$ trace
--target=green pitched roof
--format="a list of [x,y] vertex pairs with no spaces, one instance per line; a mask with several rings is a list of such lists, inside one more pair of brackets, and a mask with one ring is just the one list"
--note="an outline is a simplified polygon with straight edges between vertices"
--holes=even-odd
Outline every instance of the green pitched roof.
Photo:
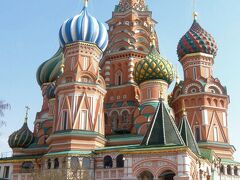
[[200,151],[196,141],[194,137],[191,129],[186,115],[185,114],[182,118],[181,123],[179,129],[181,135],[185,143],[192,151],[194,153],[197,155],[200,155]]
[[175,123],[169,113],[167,108],[165,104],[161,99],[156,110],[156,112],[147,131],[141,144],[142,145],[185,145],[183,140],[177,128]]

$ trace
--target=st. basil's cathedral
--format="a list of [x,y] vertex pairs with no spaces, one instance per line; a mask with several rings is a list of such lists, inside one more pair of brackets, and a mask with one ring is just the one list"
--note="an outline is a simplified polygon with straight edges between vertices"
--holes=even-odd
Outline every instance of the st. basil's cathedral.
[[[0,179],[23,180],[45,179],[94,180],[233,180],[240,179],[240,163],[234,161],[233,155],[235,151],[234,146],[230,144],[228,133],[228,112],[229,98],[226,87],[222,85],[218,78],[213,77],[213,67],[218,48],[214,38],[200,26],[195,12],[193,22],[190,28],[180,40],[177,46],[177,54],[183,69],[184,77],[181,81],[172,63],[162,56],[159,49],[158,36],[155,29],[156,22],[144,0],[122,0],[116,5],[111,18],[107,21],[108,29],[91,14],[88,9],[88,0],[84,0],[82,11],[77,15],[64,21],[59,31],[59,49],[53,57],[42,63],[37,70],[37,81],[42,91],[43,102],[41,110],[36,115],[33,133],[28,127],[28,110],[22,128],[10,134],[8,142],[13,152],[13,156],[0,159]],[[173,91],[169,94],[168,87],[176,79]]]

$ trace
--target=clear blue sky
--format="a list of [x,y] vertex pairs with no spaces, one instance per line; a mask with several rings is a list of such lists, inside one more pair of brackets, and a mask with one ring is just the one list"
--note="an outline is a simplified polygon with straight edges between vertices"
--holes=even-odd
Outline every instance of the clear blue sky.
[[[25,112],[25,105],[31,106],[29,125],[32,130],[35,117],[36,112],[40,110],[42,102],[40,87],[37,84],[35,76],[38,66],[44,61],[51,57],[57,50],[59,45],[58,40],[58,31],[64,20],[80,12],[82,5],[82,0],[41,0],[37,1],[29,0],[5,0],[1,2],[0,13],[1,20],[0,37],[0,80],[1,84],[0,93],[0,99],[5,100],[11,104],[12,109],[5,112],[5,119],[7,122],[7,126],[0,129],[0,151],[5,152],[10,151],[7,142],[8,136],[15,130],[19,129],[22,125]],[[199,21],[202,26],[215,37],[219,48],[214,67],[214,76],[219,78],[222,84],[227,86],[231,101],[229,108],[228,120],[229,124],[229,131],[231,142],[237,149],[236,158],[240,161],[240,125],[240,108],[239,104],[240,96],[239,70],[240,64],[239,56],[240,48],[239,41],[240,43],[240,1],[238,0],[201,0],[196,0],[197,4],[196,8],[199,14]],[[174,64],[178,64],[179,71],[183,71],[177,60],[176,49],[180,37],[191,27],[193,6],[192,0],[147,0],[150,10],[152,10],[154,19],[159,22],[156,27],[158,34],[160,44],[160,48],[162,55],[168,58]],[[90,0],[90,4],[89,8],[92,15],[96,16],[100,21],[104,22],[110,19],[114,7],[118,2],[118,0]]]

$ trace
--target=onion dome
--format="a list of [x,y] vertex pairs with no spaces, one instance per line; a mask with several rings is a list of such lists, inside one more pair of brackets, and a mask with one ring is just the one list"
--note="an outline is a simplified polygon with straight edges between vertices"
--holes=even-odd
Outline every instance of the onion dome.
[[108,43],[108,35],[107,30],[103,23],[100,22],[94,17],[89,14],[87,8],[87,0],[85,0],[85,4],[81,12],[77,15],[65,21],[61,27],[59,33],[59,38],[61,47],[63,47],[67,44],[72,43],[78,41],[82,41],[96,44],[103,52],[106,48]]
[[41,64],[37,71],[36,76],[38,84],[41,86],[45,83],[48,83],[56,81],[57,78],[63,73],[62,69],[62,65],[64,60],[63,51],[62,53],[62,48],[59,48],[58,50],[53,57]]
[[34,138],[33,134],[29,129],[27,123],[27,118],[28,120],[27,114],[26,112],[26,115],[25,120],[23,126],[19,130],[14,132],[14,133],[9,136],[8,143],[11,148],[26,148],[32,143]]
[[46,91],[46,95],[48,99],[52,99],[55,98],[55,91],[56,87],[55,83],[52,83],[48,85]]
[[161,56],[155,47],[156,46],[152,46],[152,47],[149,54],[143,59],[138,62],[135,67],[134,74],[134,78],[136,83],[140,84],[145,81],[151,80],[155,80],[160,79],[166,81],[169,85],[173,81],[175,74],[174,68],[172,64],[169,61],[162,57]]
[[206,31],[202,28],[195,18],[193,23],[190,29],[181,39],[178,44],[177,51],[177,52],[179,59],[183,58],[185,55],[194,53],[198,53],[200,52],[212,55],[215,57],[217,53],[217,45],[213,37]]

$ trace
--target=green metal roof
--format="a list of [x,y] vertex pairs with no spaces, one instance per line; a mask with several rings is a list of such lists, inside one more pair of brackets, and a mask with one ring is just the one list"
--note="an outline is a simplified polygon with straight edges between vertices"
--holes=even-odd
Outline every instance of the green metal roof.
[[170,145],[168,144],[175,145],[185,145],[185,144],[178,130],[174,121],[169,113],[169,112],[163,100],[160,100],[160,101],[155,114],[141,144],[142,145],[147,145],[145,146],[152,145]]
[[190,126],[186,115],[185,114],[182,118],[179,130],[183,139],[185,143],[192,151],[194,153],[197,155],[200,155],[200,151],[194,136],[193,134]]
[[128,134],[125,134],[121,135],[116,135],[106,136],[106,138],[108,141],[109,142],[114,142],[129,141],[140,140],[140,142],[143,138],[144,137],[140,135]]

